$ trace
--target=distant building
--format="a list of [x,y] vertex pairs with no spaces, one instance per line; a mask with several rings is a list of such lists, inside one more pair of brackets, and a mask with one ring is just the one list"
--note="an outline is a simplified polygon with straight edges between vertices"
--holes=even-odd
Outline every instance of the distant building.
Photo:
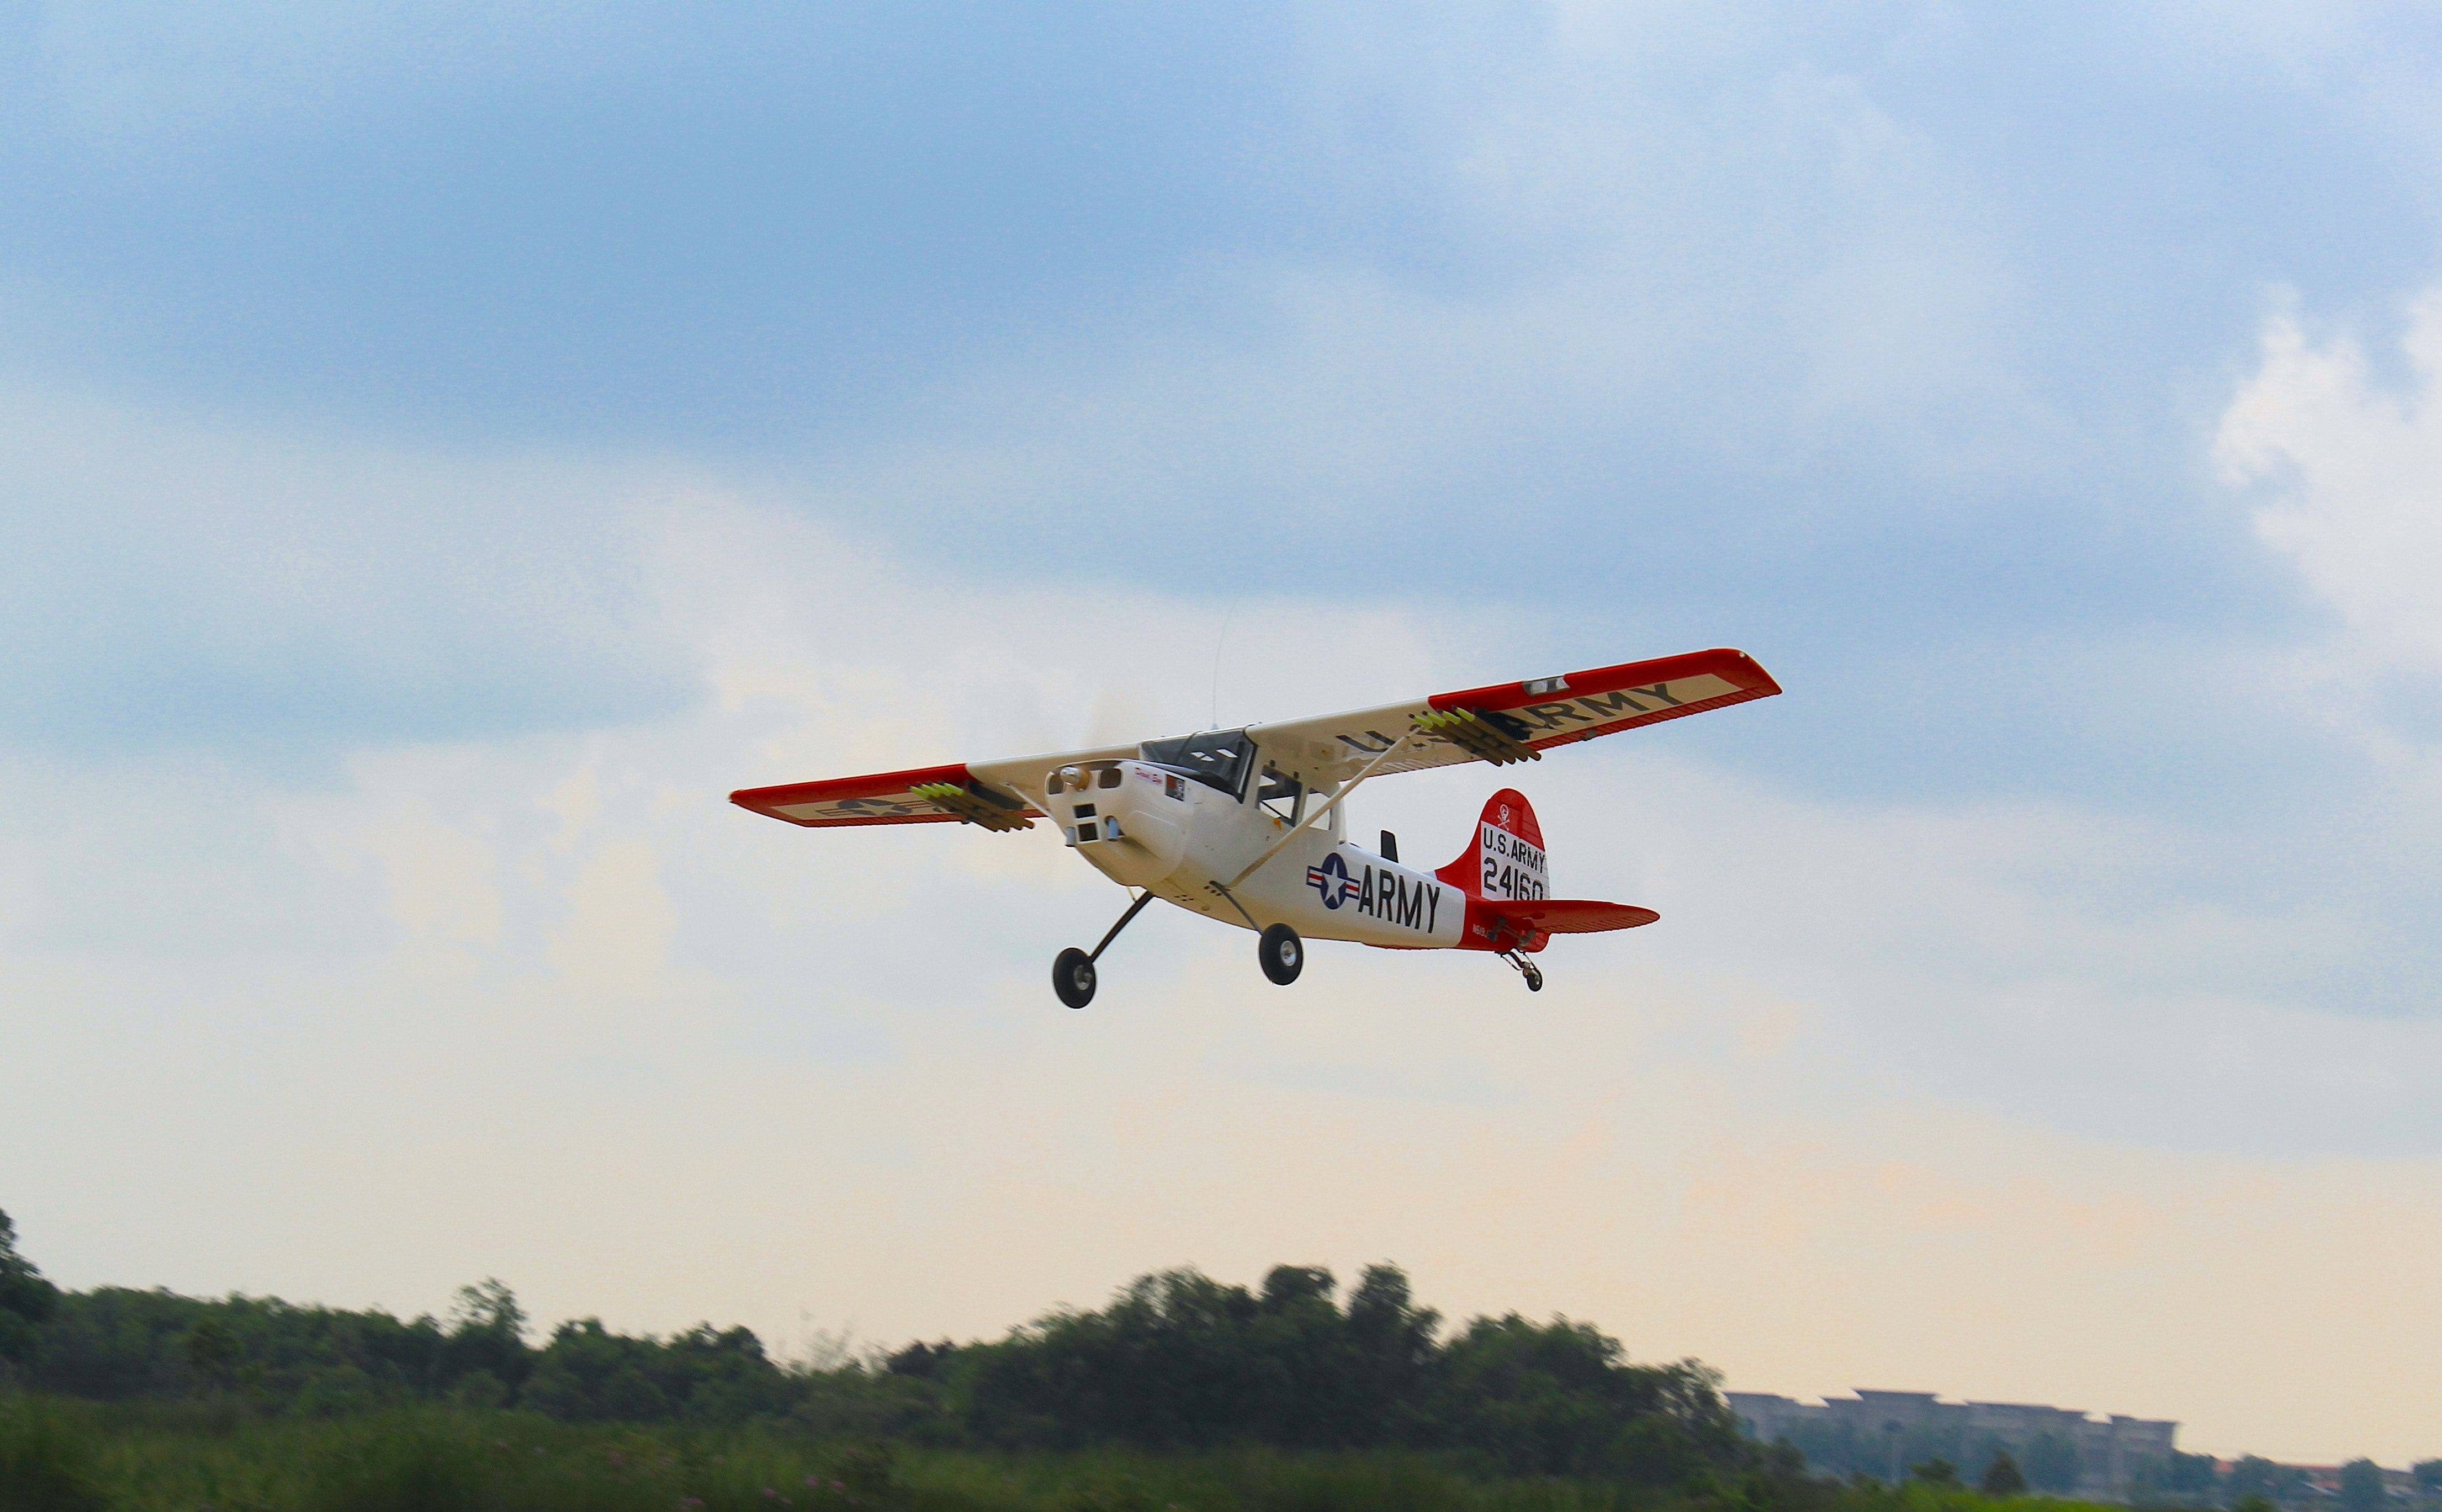
[[[2342,1482],[2344,1466],[2338,1465],[2297,1465],[2283,1466],[2301,1472],[2306,1488],[2318,1498],[2337,1500],[2342,1492]],[[2411,1501],[2418,1499],[2424,1491],[2411,1470],[2379,1467],[2386,1497],[2393,1500]]]
[[2133,1488],[2158,1481],[2176,1450],[2177,1422],[2123,1416],[2092,1417],[2080,1411],[2022,1404],[1940,1401],[1935,1393],[1860,1390],[1849,1397],[1828,1397],[1818,1404],[1765,1394],[1728,1392],[1725,1398],[1751,1435],[1763,1442],[1788,1441],[1806,1453],[1811,1464],[1836,1473],[1861,1472],[1887,1480],[1905,1475],[1910,1466],[1937,1457],[1948,1460],[1972,1483],[2005,1449],[2037,1488],[2099,1500],[2127,1501]]

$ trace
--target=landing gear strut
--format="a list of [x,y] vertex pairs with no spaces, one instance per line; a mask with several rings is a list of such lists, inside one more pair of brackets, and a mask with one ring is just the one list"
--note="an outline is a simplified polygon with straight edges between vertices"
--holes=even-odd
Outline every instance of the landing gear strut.
[[1090,954],[1072,947],[1063,950],[1055,958],[1052,976],[1055,993],[1063,1004],[1072,1010],[1081,1010],[1093,999],[1098,983],[1095,962],[1132,920],[1153,900],[1154,894],[1147,888],[1113,925]]
[[1538,966],[1516,950],[1501,952],[1502,957],[1521,973],[1529,991],[1540,992],[1543,985],[1543,977]]

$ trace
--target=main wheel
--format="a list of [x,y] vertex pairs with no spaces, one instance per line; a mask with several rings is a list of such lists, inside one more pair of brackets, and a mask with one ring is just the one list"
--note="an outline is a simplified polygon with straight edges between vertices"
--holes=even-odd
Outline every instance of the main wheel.
[[1055,959],[1052,975],[1055,993],[1063,1004],[1073,1010],[1083,1009],[1090,1002],[1096,993],[1097,975],[1095,964],[1084,951],[1072,947],[1062,951]]
[[1544,984],[1542,975],[1538,967],[1530,962],[1524,964],[1522,969],[1525,984],[1531,992],[1540,993]]
[[1285,986],[1294,982],[1301,973],[1303,962],[1303,943],[1297,932],[1286,923],[1276,923],[1263,930],[1259,943],[1259,958],[1265,975],[1273,984]]

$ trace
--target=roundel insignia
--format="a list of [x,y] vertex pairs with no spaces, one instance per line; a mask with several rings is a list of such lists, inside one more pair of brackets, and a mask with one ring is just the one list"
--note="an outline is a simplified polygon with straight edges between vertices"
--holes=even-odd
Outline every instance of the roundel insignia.
[[1307,869],[1306,884],[1317,889],[1324,907],[1336,910],[1360,891],[1358,882],[1348,877],[1345,865],[1337,851],[1326,856],[1319,865],[1311,866]]

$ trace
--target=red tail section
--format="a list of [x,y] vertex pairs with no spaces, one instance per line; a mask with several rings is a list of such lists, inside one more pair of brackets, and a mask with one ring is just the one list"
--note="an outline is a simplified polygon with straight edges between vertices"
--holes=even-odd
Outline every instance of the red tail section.
[[1506,788],[1493,794],[1483,809],[1474,841],[1465,853],[1436,873],[1441,880],[1476,898],[1503,901],[1537,901],[1550,897],[1543,835],[1530,805],[1522,793]]
[[1600,902],[1551,899],[1542,832],[1528,801],[1515,790],[1502,790],[1488,800],[1479,820],[1475,841],[1467,851],[1435,875],[1468,895],[1462,949],[1540,952],[1553,934],[1597,933],[1637,927],[1655,921],[1659,916],[1651,909]]

